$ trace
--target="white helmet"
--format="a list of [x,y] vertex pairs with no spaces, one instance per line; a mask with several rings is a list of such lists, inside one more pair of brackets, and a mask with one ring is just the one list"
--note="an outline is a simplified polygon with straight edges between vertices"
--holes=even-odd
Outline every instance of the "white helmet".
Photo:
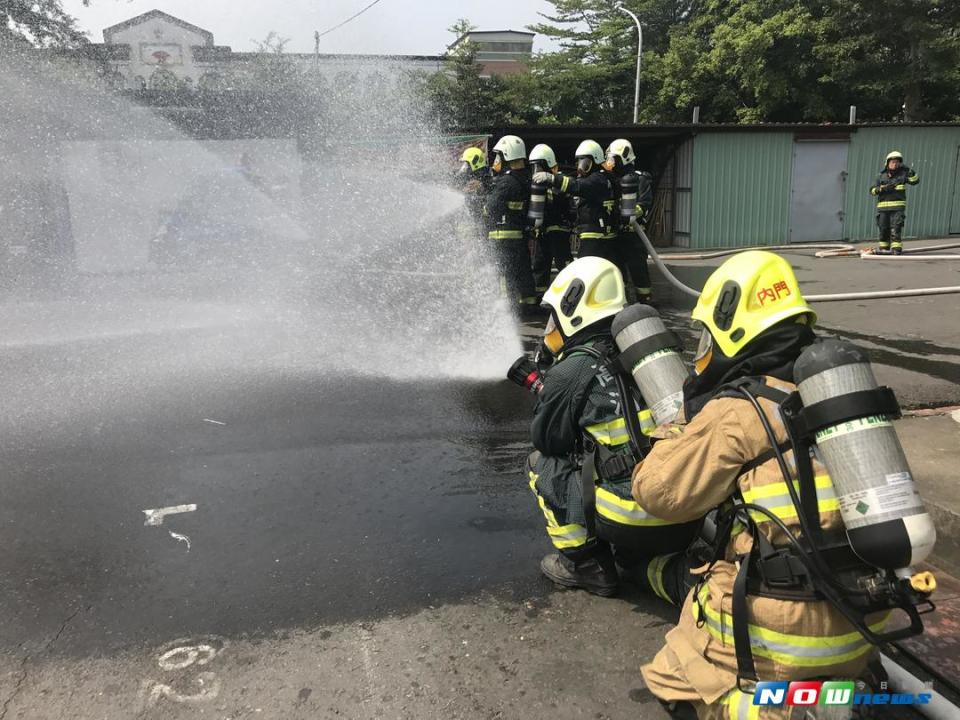
[[608,147],[606,153],[607,160],[618,157],[622,160],[623,164],[630,164],[636,160],[636,156],[631,143],[626,139],[620,138],[613,141]]
[[524,142],[520,137],[513,135],[508,135],[502,137],[496,144],[493,149],[494,153],[500,153],[504,161],[509,162],[526,158],[526,150]]
[[603,319],[616,315],[626,304],[624,284],[620,271],[614,264],[603,258],[588,256],[576,260],[561,271],[543,296],[542,305],[552,311],[544,333],[544,342],[552,352],[559,353],[572,337]]
[[575,152],[575,157],[578,159],[582,157],[591,157],[596,165],[600,165],[604,160],[604,152],[600,145],[595,141],[588,139],[580,143]]
[[529,162],[542,161],[548,169],[557,166],[556,156],[552,148],[545,144],[538,144],[531,150],[529,157]]

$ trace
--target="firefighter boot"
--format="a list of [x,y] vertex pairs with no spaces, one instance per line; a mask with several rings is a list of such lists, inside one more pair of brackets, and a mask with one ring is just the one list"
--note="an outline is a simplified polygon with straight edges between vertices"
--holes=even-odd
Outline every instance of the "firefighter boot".
[[609,546],[597,544],[587,549],[579,550],[572,558],[558,553],[548,555],[543,558],[540,565],[542,573],[554,583],[566,587],[584,589],[591,593],[604,597],[610,597],[616,593],[619,579]]

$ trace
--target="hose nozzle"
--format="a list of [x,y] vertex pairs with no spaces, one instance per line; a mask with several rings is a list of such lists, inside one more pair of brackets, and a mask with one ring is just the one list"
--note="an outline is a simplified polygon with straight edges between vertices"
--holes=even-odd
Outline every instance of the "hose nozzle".
[[543,389],[543,381],[541,372],[534,363],[525,356],[521,356],[510,368],[507,374],[508,379],[526,389],[536,396]]

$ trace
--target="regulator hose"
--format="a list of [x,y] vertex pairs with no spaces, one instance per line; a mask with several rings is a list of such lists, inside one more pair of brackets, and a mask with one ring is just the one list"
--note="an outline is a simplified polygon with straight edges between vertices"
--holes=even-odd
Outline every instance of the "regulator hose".
[[[960,286],[941,287],[843,293],[814,295],[805,295],[806,300],[810,302],[828,302],[854,300],[864,300],[938,295],[947,294],[960,294]],[[669,259],[706,259],[735,254],[748,249],[775,250],[780,249],[795,249],[830,248],[839,254],[849,254],[857,252],[853,245],[838,244],[832,245],[799,245],[769,246],[758,248],[744,248],[716,251],[689,256],[683,255],[668,256]],[[672,286],[684,293],[695,298],[699,298],[700,292],[684,284],[669,270],[636,219],[632,219],[631,225],[640,238],[657,267]],[[929,260],[939,259],[939,256],[925,256]],[[952,255],[941,257],[960,258]],[[943,249],[947,246],[935,246],[939,249]],[[819,258],[827,255],[818,253]],[[959,243],[948,247],[960,246]],[[888,256],[875,256],[879,258]]]

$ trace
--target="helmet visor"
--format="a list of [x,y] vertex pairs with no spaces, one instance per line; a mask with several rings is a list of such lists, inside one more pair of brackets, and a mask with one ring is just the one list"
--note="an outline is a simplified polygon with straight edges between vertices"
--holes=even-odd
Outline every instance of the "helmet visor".
[[544,331],[544,344],[555,356],[562,348],[564,343],[562,334],[556,322],[554,313],[551,312]]
[[591,171],[593,167],[594,161],[592,157],[583,156],[577,158],[577,172],[581,175],[588,175]]
[[457,174],[462,176],[467,175],[473,170],[469,162],[465,161],[460,164],[458,169]]
[[700,333],[699,340],[694,360],[694,366],[696,374],[702,374],[711,361],[713,352],[713,337],[706,326],[701,321],[693,321],[694,330],[699,330]]

